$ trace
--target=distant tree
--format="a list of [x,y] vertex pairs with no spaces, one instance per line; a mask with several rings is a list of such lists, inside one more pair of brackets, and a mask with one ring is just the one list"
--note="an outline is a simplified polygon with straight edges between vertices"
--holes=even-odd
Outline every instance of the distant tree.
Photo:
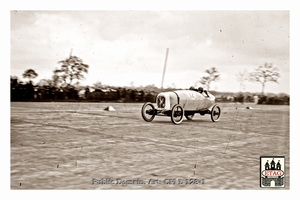
[[58,87],[58,86],[61,82],[62,81],[61,78],[57,75],[55,71],[52,73],[54,73],[52,77],[52,82],[54,87]]
[[58,79],[59,82],[63,82],[66,84],[72,85],[73,80],[80,80],[84,79],[84,73],[88,73],[88,69],[89,67],[88,65],[83,63],[83,60],[76,56],[74,56],[70,55],[70,57],[64,60],[57,62],[61,64],[61,65],[60,69],[58,69],[54,70],[54,74],[56,79]]
[[135,86],[134,87],[134,82],[132,81],[130,81],[129,86],[130,84],[130,88],[134,88]]
[[172,88],[176,88],[176,84],[173,82],[170,87]]
[[32,82],[30,81],[38,76],[38,74],[32,69],[29,69],[25,70],[25,71],[22,76],[24,77],[22,78],[28,78],[29,80],[29,82]]
[[93,84],[93,86],[95,89],[100,88],[103,86],[101,82],[99,81],[97,81],[97,82]]
[[53,86],[54,84],[53,85],[53,80],[49,79],[42,79],[36,84],[39,86]]
[[10,78],[13,79],[18,79],[18,77],[14,75],[12,76],[11,74]]
[[81,85],[79,81],[76,81],[74,84],[75,88],[78,89],[82,89],[86,87],[82,85]]
[[18,77],[16,76],[10,76],[10,80],[11,88],[13,88],[17,86],[18,84]]
[[262,86],[262,95],[264,95],[264,91],[266,83],[269,82],[273,82],[278,83],[278,78],[279,80],[280,75],[277,68],[273,67],[273,65],[269,63],[265,63],[263,66],[259,66],[255,71],[249,74],[249,80],[253,82],[257,82],[261,84]]
[[146,85],[144,88],[145,91],[149,91],[160,92],[161,89],[156,86],[153,84],[149,85]]
[[210,88],[210,84],[215,81],[218,81],[220,76],[219,73],[215,67],[211,67],[213,68],[207,69],[206,68],[205,73],[209,74],[205,76],[200,80],[200,83],[208,88],[207,89],[208,91]]
[[245,82],[247,79],[247,71],[245,70],[242,72],[238,72],[236,75],[236,77],[240,85],[240,91],[241,91],[245,90]]

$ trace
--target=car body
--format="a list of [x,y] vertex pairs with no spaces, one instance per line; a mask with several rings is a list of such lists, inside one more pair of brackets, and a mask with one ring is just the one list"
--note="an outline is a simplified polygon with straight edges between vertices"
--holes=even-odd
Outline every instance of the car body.
[[213,122],[218,121],[220,117],[221,111],[220,107],[217,105],[215,105],[215,97],[210,93],[206,91],[200,92],[193,90],[175,90],[177,91],[163,92],[159,93],[156,98],[156,108],[152,103],[148,102],[144,104],[141,110],[142,117],[145,121],[150,122],[154,119],[155,115],[162,116],[170,116],[173,123],[176,124],[180,124],[183,120],[184,115],[188,120],[192,120],[195,113],[198,113],[202,115],[210,114]]

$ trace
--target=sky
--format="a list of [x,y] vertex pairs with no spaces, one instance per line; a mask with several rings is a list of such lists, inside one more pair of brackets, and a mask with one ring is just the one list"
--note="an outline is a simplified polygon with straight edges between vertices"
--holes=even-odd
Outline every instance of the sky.
[[[10,41],[11,53],[10,62],[11,66],[10,74],[21,79],[23,72],[27,69],[34,69],[38,74],[35,83],[42,79],[51,79],[54,70],[61,66],[58,62],[69,57],[70,53],[82,59],[84,63],[89,65],[89,71],[85,76],[85,80],[80,81],[82,85],[92,85],[97,82],[108,85],[121,86],[144,86],[153,84],[161,87],[167,47],[169,49],[163,87],[187,88],[191,86],[203,86],[198,82],[205,75],[205,70],[214,67],[220,72],[220,80],[211,84],[210,90],[237,92],[242,90],[236,74],[243,72],[251,72],[264,63],[270,63],[277,68],[280,74],[279,83],[266,83],[265,92],[283,93],[289,93],[290,63],[289,59],[290,35],[290,11],[246,11],[234,10],[230,11],[222,10],[122,10],[72,11],[59,10],[53,11],[10,10]],[[244,91],[260,92],[262,87],[260,83],[245,82]]]

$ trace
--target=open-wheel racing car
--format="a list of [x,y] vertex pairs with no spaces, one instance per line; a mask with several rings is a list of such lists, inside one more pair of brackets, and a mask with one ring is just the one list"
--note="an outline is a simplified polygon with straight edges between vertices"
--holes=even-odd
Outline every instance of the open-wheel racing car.
[[157,109],[153,104],[149,102],[145,103],[142,107],[141,112],[143,119],[148,122],[152,121],[156,115],[159,116],[167,116],[171,117],[171,121],[175,124],[179,124],[183,121],[184,115],[187,120],[192,120],[196,112],[201,115],[210,114],[212,122],[217,122],[220,118],[221,110],[219,106],[215,104],[215,97],[210,93],[208,91],[200,92],[193,90],[176,90],[178,91],[166,92],[162,92],[157,95],[156,99]]

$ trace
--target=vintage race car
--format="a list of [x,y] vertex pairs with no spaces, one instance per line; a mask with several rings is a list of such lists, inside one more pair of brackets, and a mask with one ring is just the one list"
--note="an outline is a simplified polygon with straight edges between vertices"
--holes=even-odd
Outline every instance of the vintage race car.
[[197,91],[191,90],[178,90],[176,91],[159,93],[156,98],[157,109],[153,104],[149,102],[145,103],[142,107],[141,112],[143,119],[148,122],[152,121],[156,115],[161,116],[167,116],[171,117],[171,121],[175,124],[179,124],[183,121],[184,115],[187,120],[192,120],[195,113],[199,113],[201,115],[210,114],[212,122],[217,122],[220,118],[221,110],[219,106],[215,104],[215,97],[210,93],[206,91],[201,93]]

